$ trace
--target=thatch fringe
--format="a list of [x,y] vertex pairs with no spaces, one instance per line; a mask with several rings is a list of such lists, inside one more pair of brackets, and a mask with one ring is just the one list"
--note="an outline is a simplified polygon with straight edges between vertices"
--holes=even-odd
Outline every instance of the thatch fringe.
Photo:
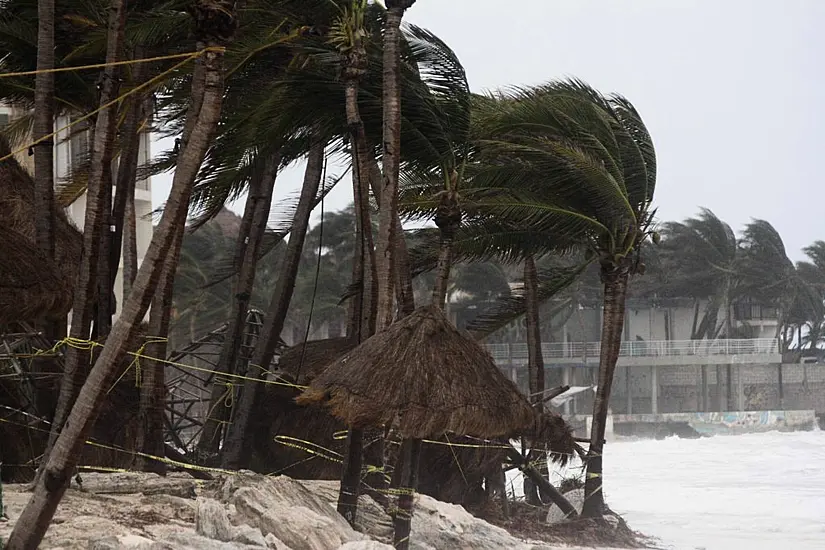
[[[0,324],[16,321],[33,321],[43,317],[58,317],[67,313],[67,304],[71,305],[73,284],[79,267],[82,245],[82,236],[79,230],[71,223],[63,210],[55,206],[53,214],[55,222],[55,262],[52,264],[36,250],[35,231],[34,181],[13,157],[0,162],[0,226],[5,230],[0,239]],[[0,158],[10,153],[10,148],[6,139],[0,136]]]

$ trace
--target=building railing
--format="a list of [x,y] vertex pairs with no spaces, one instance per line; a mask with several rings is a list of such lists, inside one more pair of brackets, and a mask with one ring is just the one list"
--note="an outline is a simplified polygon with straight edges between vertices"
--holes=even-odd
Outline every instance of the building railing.
[[[766,355],[779,353],[779,343],[777,339],[766,338],[762,339],[738,339],[659,341],[626,341],[621,344],[620,357],[658,357],[740,355]],[[600,342],[568,342],[566,343],[542,343],[542,354],[545,359],[562,359],[566,358],[584,361],[598,359],[600,352]],[[486,347],[498,364],[526,364],[528,355],[527,343],[515,343],[511,344],[487,344]]]

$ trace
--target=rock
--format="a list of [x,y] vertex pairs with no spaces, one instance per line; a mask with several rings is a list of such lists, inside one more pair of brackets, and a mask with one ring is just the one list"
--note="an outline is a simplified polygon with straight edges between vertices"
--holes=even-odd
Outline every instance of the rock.
[[[506,530],[499,528],[472,516],[461,506],[443,503],[424,495],[417,495],[412,523],[411,546],[414,550],[440,550],[444,549],[465,550],[498,550],[504,548],[516,550],[529,550],[531,546],[509,534]],[[359,529],[374,539],[386,543],[392,543],[392,525],[389,517],[378,504],[369,497],[363,495],[359,500],[359,509],[356,523]],[[337,483],[321,481],[303,481],[308,489],[326,499],[330,508],[334,510],[337,499]]]
[[90,541],[89,550],[123,550],[127,549],[138,550],[142,550],[149,547],[153,544],[153,540],[137,535],[124,535],[122,536],[110,536],[103,538]]
[[230,518],[234,524],[246,524],[259,529],[263,533],[271,533],[293,550],[335,550],[347,542],[365,540],[367,536],[357,532],[323,500],[299,482],[285,476],[273,477],[257,475],[227,477],[220,490],[220,500],[235,505],[235,514]]
[[232,541],[227,542],[211,539],[195,534],[173,533],[166,539],[155,543],[145,550],[264,550],[268,548],[267,546],[250,545]]
[[492,525],[473,516],[461,506],[444,503],[424,495],[417,495],[412,523],[411,547],[415,549],[432,548],[436,549],[449,548],[457,550],[496,550],[504,548],[515,550],[528,550],[531,546],[511,535],[506,530]]
[[[367,496],[360,497],[356,531],[336,511],[338,483],[327,481],[298,481],[285,477],[270,477],[254,474],[222,476],[212,482],[197,486],[198,498],[194,500],[159,493],[148,496],[118,491],[150,486],[150,494],[159,488],[157,476],[140,474],[125,478],[119,473],[114,481],[87,475],[89,483],[112,493],[99,495],[71,490],[67,492],[40,548],[58,550],[391,550],[392,522],[381,506]],[[503,530],[474,517],[459,506],[446,504],[421,495],[416,497],[412,528],[411,549],[416,550],[550,550],[558,546],[519,540]],[[24,486],[3,486],[10,522],[0,523],[0,538],[7,538],[30,496]],[[175,480],[169,487],[176,493],[180,487]]]
[[[564,495],[575,509],[580,512],[582,510],[584,502],[584,488],[577,488],[564,493]],[[546,521],[547,523],[552,524],[559,523],[567,520],[566,519],[565,515],[558,506],[553,506],[549,509]]]
[[88,545],[89,550],[118,550],[122,547],[117,537],[112,536],[108,536],[100,539],[91,540]]
[[82,473],[81,485],[77,484],[76,480],[72,481],[71,487],[80,490],[96,494],[141,494],[147,495],[161,494],[187,498],[195,498],[196,483],[194,479],[188,476],[161,476],[152,473],[134,472],[121,472],[117,473]]
[[391,545],[375,541],[358,541],[346,543],[338,549],[340,550],[394,550]]
[[200,498],[198,501],[198,507],[195,525],[195,529],[198,534],[208,538],[223,541],[228,541],[232,540],[232,533],[233,527],[230,522],[225,506],[221,503],[209,498]]
[[268,548],[269,544],[259,529],[246,525],[242,525],[232,528],[231,541],[243,544],[251,545],[259,547]]
[[272,550],[291,550],[289,547],[274,535],[272,533],[268,533],[265,537],[266,545]]

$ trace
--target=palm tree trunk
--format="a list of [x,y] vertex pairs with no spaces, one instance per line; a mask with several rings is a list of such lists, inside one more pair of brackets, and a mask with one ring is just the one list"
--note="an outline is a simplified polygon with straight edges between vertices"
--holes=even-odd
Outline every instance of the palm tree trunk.
[[[396,214],[395,223],[396,247],[395,251],[396,255],[396,291],[396,300],[399,305],[399,317],[405,317],[411,314],[415,309],[415,304],[412,280],[412,273],[408,250],[401,223],[400,216]],[[376,202],[380,203],[381,182],[383,177],[376,159],[370,156],[370,183]]]
[[[35,78],[35,101],[33,137],[35,141],[40,140],[54,132],[54,73],[46,72],[54,68],[54,0],[38,0],[37,74]],[[54,187],[53,156],[54,138],[49,138],[34,145],[35,221],[37,245],[47,259],[53,260],[55,252],[54,217]]]
[[[165,475],[166,471],[165,462],[148,457],[163,457],[165,453],[164,438],[163,433],[166,395],[165,376],[165,362],[150,360],[142,366],[141,387],[138,417],[139,421],[135,449],[142,454],[137,457],[136,466],[138,470]],[[151,303],[146,352],[147,357],[166,359],[168,345],[167,341],[172,307],[174,282],[178,264],[185,226],[185,220],[175,230],[174,241],[164,261],[160,278]]]
[[525,261],[524,274],[526,317],[530,400],[535,405],[542,404],[542,398],[545,387],[545,377],[541,343],[538,292],[538,275],[534,258],[530,255]]
[[[133,102],[129,105],[120,134],[120,154],[118,163],[112,214],[112,222],[113,230],[111,235],[109,288],[113,292],[122,256],[125,228],[130,223],[136,223],[134,216],[134,198],[140,149],[142,121],[150,114],[144,111],[144,100],[140,97],[133,97]],[[139,63],[134,66],[131,80],[133,86],[139,85],[145,77],[146,63]],[[126,259],[124,259],[123,295],[121,301],[127,296],[126,271]],[[134,58],[140,58],[143,52],[143,48],[136,48]],[[127,248],[132,244],[127,241]]]
[[[258,344],[267,343],[256,347],[249,364],[261,369],[247,369],[246,376],[250,377],[254,374],[265,377],[274,354],[274,349],[282,332],[293,294],[314,201],[318,193],[322,177],[325,154],[325,143],[319,137],[312,145],[308,157],[308,161],[298,206],[293,219],[292,230],[270,305],[269,312],[262,333],[257,340]],[[248,458],[243,451],[249,448],[245,438],[260,385],[248,381],[244,383],[233,420],[230,426],[222,459],[222,467],[235,470],[245,464]]]
[[[369,159],[374,157],[368,153],[366,136],[358,104],[359,85],[367,67],[367,59],[361,36],[356,34],[351,49],[342,59],[345,82],[345,103],[352,153],[353,177],[353,191],[356,222],[356,242],[352,273],[352,283],[357,290],[351,299],[347,335],[359,344],[375,332],[379,289],[376,253],[372,236],[372,224],[369,209],[369,188],[371,177]],[[337,510],[351,525],[355,525],[361,481],[361,470],[364,458],[363,440],[365,435],[362,430],[350,429],[347,434],[346,449],[342,471]],[[376,456],[373,448],[372,459],[383,460],[383,450]],[[370,479],[368,483],[373,484],[382,480]],[[384,495],[376,495],[380,500]]]
[[604,510],[603,481],[603,455],[605,428],[607,419],[610,395],[614,373],[620,350],[625,316],[625,305],[629,274],[627,266],[602,265],[602,279],[604,283],[604,310],[601,343],[598,384],[594,403],[589,451],[587,457],[587,470],[585,484],[585,499],[582,513],[582,517],[602,517]]
[[393,312],[396,222],[398,211],[398,184],[400,165],[401,126],[400,53],[400,27],[405,10],[414,4],[414,0],[387,0],[387,11],[383,42],[383,177],[379,208],[379,230],[377,242],[378,311],[377,330],[382,331],[392,323]]
[[452,260],[452,251],[453,235],[454,229],[450,228],[441,230],[441,241],[437,266],[436,271],[436,277],[432,295],[432,303],[442,310],[445,308]]
[[[386,0],[387,14],[383,37],[383,179],[379,199],[379,230],[376,255],[378,292],[377,317],[377,331],[382,332],[392,323],[394,307],[394,285],[396,278],[396,254],[397,244],[404,236],[398,232],[398,184],[400,165],[401,131],[400,46],[400,27],[405,11],[414,4],[415,0]],[[400,482],[401,486],[409,489],[409,495],[399,499],[398,508],[394,521],[394,547],[404,550],[408,549],[412,515],[414,492],[417,488],[420,441],[410,440],[401,462],[404,469]]]
[[[54,220],[55,214],[54,191],[54,137],[43,139],[54,132],[54,73],[48,71],[54,68],[54,0],[38,0],[37,74],[35,78],[35,100],[33,137],[36,142],[42,140],[34,146],[34,193],[36,242],[38,247],[47,259],[55,261],[55,235]],[[66,335],[66,316],[62,320],[47,322],[44,327],[47,337],[52,340],[57,340]]]
[[[197,448],[202,457],[212,456],[219,451],[223,421],[228,420],[228,408],[219,405],[227,388],[219,382],[221,373],[234,373],[237,367],[243,332],[255,279],[255,272],[261,244],[266,232],[275,182],[281,158],[279,151],[261,160],[262,166],[250,186],[243,219],[237,242],[235,265],[241,267],[234,287],[228,324],[218,361],[216,365],[209,408],[210,414],[205,421]],[[228,391],[236,392],[231,386]]]
[[356,219],[356,235],[360,235],[357,246],[361,257],[354,267],[354,282],[359,285],[359,295],[354,296],[354,301],[361,301],[364,305],[360,308],[360,317],[359,342],[374,333],[378,291],[376,282],[377,276],[375,251],[369,207],[369,189],[370,179],[369,156],[365,132],[358,105],[358,81],[350,77],[345,86],[346,109],[353,159],[353,190]]
[[[163,261],[173,244],[175,229],[185,220],[193,184],[214,135],[220,115],[222,100],[224,92],[222,63],[223,53],[219,50],[211,49],[199,58],[193,83],[193,104],[199,105],[198,110],[190,109],[186,119],[194,118],[193,123],[188,120],[182,153],[177,164],[167,205],[140,269],[131,293],[73,407],[64,428],[60,432],[40,478],[36,482],[33,495],[19,517],[6,546],[6,550],[25,550],[37,548],[44,535],[69,482],[105,396],[108,385],[120,360],[125,356],[127,346],[149,306],[162,271]],[[199,2],[194,6],[202,20],[207,19],[213,26],[209,29],[215,33],[216,23],[223,20],[225,25],[217,30],[230,37],[235,27],[233,4],[227,0],[216,7],[212,2]],[[206,45],[215,46],[221,43],[210,39]],[[204,18],[203,11],[212,12]]]
[[[117,112],[117,108],[108,108],[98,113],[93,141],[92,160],[87,190],[87,199],[84,223],[83,248],[79,273],[74,292],[70,336],[78,340],[88,340],[93,319],[98,263],[99,244],[103,236],[102,222],[104,210],[112,206],[104,203],[107,180],[111,190],[111,180],[105,177],[112,160],[112,148]],[[62,429],[86,374],[83,365],[88,364],[88,353],[75,347],[67,347],[64,372],[52,427],[44,458],[45,463],[57,437]],[[126,13],[126,0],[114,0],[109,21],[106,62],[111,64],[119,60],[123,41]],[[99,105],[110,103],[118,94],[118,72],[116,66],[108,65],[104,71]]]
[[[529,397],[534,407],[543,408],[543,394],[545,387],[544,365],[541,347],[538,290],[538,276],[534,258],[530,256],[525,260],[524,269],[524,280],[528,360],[528,377]],[[530,505],[541,505],[538,487],[529,476],[525,476],[524,481],[525,498]],[[546,459],[546,454],[538,451],[531,450],[528,459],[532,465]]]
[[135,280],[138,268],[137,253],[137,234],[136,227],[137,219],[136,215],[134,193],[127,195],[126,201],[124,218],[123,241],[123,302],[127,299]]
[[100,223],[102,228],[97,259],[98,261],[96,278],[97,292],[97,302],[95,322],[95,332],[98,338],[103,339],[108,335],[111,325],[114,302],[112,294],[111,273],[112,207],[112,187],[113,183],[112,160],[104,167],[103,174],[101,200]]

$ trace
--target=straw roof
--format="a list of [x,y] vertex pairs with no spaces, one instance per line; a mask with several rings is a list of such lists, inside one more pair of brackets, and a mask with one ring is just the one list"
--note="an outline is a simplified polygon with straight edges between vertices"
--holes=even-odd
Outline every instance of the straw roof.
[[25,236],[0,224],[0,253],[4,259],[0,263],[0,326],[17,321],[30,320],[67,314],[72,304],[72,294],[70,284],[57,269],[56,265],[49,261]]
[[296,400],[301,404],[322,403],[328,406],[333,414],[355,428],[398,424],[397,428],[403,437],[424,438],[451,432],[456,434],[489,437],[513,434],[532,427],[536,415],[530,405],[514,384],[503,375],[487,352],[469,336],[455,328],[439,308],[428,306],[419,309],[406,318],[390,326],[387,330],[372,337],[333,363],[312,381],[309,388]]
[[[55,225],[56,261],[53,265],[36,250],[35,238],[34,181],[13,157],[0,162],[0,224],[4,229],[4,237],[0,239],[0,258],[3,258],[0,274],[0,324],[12,321],[32,321],[44,316],[56,317],[67,313],[66,302],[71,306],[72,288],[78,270],[82,246],[82,236],[79,230],[71,223],[62,209],[56,207],[54,214]],[[10,153],[8,142],[0,135],[0,158]],[[21,281],[25,281],[25,293],[20,287]],[[62,280],[60,284],[56,284],[55,277]]]
[[278,371],[297,384],[306,384],[325,370],[330,364],[355,347],[356,343],[350,338],[343,337],[321,340],[316,340],[298,344],[285,350],[280,356],[278,364]]

